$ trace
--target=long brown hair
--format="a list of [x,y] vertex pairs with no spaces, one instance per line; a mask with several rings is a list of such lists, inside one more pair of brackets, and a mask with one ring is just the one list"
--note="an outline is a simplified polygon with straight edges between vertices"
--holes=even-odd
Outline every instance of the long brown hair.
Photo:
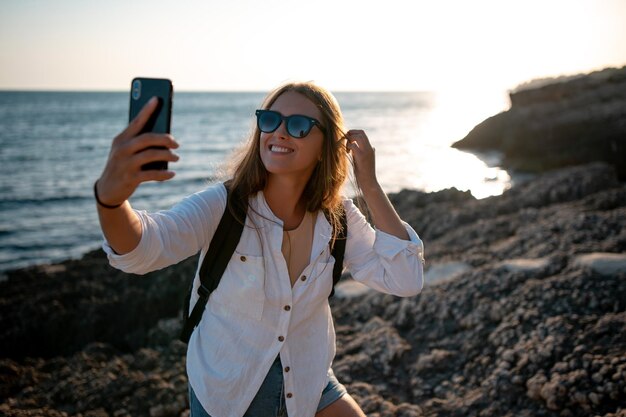
[[[307,211],[315,212],[322,209],[333,227],[334,233],[333,239],[341,228],[340,215],[342,208],[341,188],[349,174],[349,162],[345,144],[344,123],[339,104],[330,92],[311,82],[293,82],[282,85],[268,94],[262,105],[263,110],[270,108],[280,95],[286,92],[296,92],[308,98],[320,111],[322,116],[320,121],[324,128],[324,138],[321,161],[316,166],[304,189],[302,197],[306,204]],[[232,179],[231,186],[243,201],[265,188],[268,178],[268,173],[260,157],[260,130],[255,126],[246,144],[235,158],[235,162],[230,175]],[[230,208],[238,202],[229,200],[228,204]]]

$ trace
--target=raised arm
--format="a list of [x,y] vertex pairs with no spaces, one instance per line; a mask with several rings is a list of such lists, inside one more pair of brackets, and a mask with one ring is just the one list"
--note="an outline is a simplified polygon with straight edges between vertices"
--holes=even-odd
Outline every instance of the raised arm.
[[375,150],[371,145],[368,138],[363,130],[351,130],[346,133],[347,142],[346,146],[351,153],[354,161],[355,176],[359,186],[362,190],[364,199],[371,214],[374,225],[380,230],[389,234],[405,240],[409,240],[408,234],[397,213],[378,182],[375,171]]
[[[139,244],[142,234],[142,226],[128,200],[142,182],[153,181],[163,181],[171,179],[175,175],[173,171],[163,170],[141,170],[141,166],[149,162],[164,160],[171,162],[177,161],[178,157],[172,150],[179,146],[171,135],[167,134],[146,133],[140,134],[143,127],[156,108],[158,102],[154,97],[145,106],[137,116],[113,141],[106,165],[100,177],[94,184],[94,191],[97,201],[97,207],[101,228],[108,242],[116,253],[123,254],[130,252]],[[163,147],[166,149],[146,149],[153,146]]]

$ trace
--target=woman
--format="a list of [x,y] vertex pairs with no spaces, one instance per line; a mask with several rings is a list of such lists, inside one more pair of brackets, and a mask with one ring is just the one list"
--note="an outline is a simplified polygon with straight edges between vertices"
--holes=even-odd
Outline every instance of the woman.
[[[415,231],[398,216],[376,179],[374,150],[362,130],[345,131],[339,106],[331,93],[311,83],[289,83],[270,93],[257,113],[257,126],[232,172],[231,186],[248,198],[249,208],[240,242],[188,345],[187,366],[192,416],[228,417],[289,415],[293,417],[320,416],[365,416],[360,408],[335,377],[330,367],[335,353],[335,335],[328,299],[332,284],[333,261],[328,243],[340,225],[339,217],[345,209],[348,233],[343,263],[355,279],[381,292],[410,297],[420,292],[422,285],[423,246]],[[106,239],[104,246],[112,265],[126,271],[141,274],[170,265],[201,251],[203,257],[227,204],[225,187],[221,183],[188,197],[168,211],[151,214],[132,210],[128,200],[140,183],[153,180],[164,181],[175,176],[172,171],[141,171],[142,164],[157,160],[178,161],[176,141],[168,134],[137,134],[157,105],[152,100],[119,136],[115,137],[105,169],[94,187],[101,225]],[[350,154],[354,162],[355,176],[377,230],[372,229],[351,200],[342,198],[339,192],[348,174]],[[191,307],[196,302],[199,279],[196,272]],[[145,149],[157,145],[166,149]]]

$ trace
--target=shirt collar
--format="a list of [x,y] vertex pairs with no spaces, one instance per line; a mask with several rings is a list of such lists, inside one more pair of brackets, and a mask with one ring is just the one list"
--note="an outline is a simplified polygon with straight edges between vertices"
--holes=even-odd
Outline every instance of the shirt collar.
[[[270,208],[266,200],[262,191],[258,191],[250,200],[250,205],[252,209],[262,216],[258,222],[257,227],[262,227],[266,226],[271,227],[278,227],[283,228],[283,221],[274,214]],[[326,246],[327,246],[332,236],[332,230],[331,226],[323,212],[321,210],[317,212],[312,250],[315,255],[321,251]]]

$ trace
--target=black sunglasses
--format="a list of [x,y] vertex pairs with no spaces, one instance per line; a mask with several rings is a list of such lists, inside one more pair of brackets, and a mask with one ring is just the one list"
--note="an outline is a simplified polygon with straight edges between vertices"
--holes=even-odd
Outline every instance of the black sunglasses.
[[310,117],[302,115],[298,115],[284,116],[278,112],[270,110],[256,110],[257,121],[257,125],[260,131],[266,133],[272,133],[280,126],[283,120],[285,121],[288,134],[295,138],[303,138],[309,134],[313,126],[317,126],[320,130],[324,131],[324,129],[319,121]]

